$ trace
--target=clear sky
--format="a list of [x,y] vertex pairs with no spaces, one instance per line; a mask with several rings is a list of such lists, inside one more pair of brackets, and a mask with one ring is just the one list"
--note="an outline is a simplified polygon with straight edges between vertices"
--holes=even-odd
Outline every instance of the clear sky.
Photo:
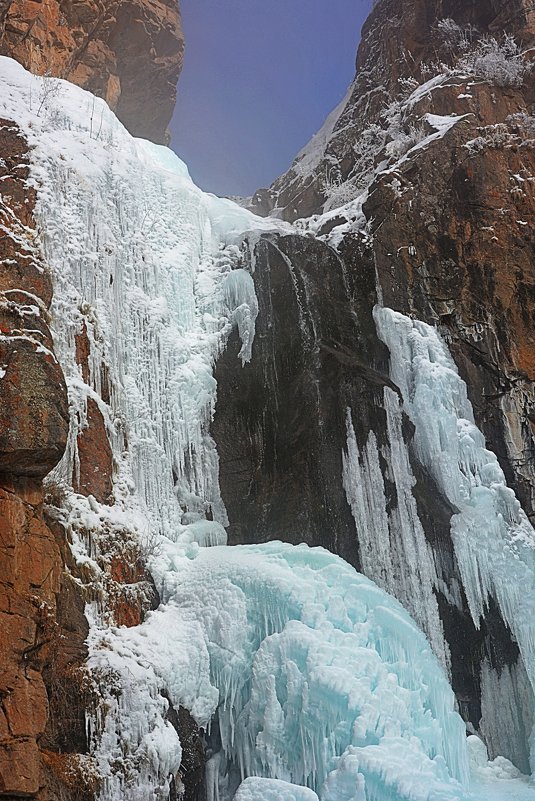
[[287,168],[299,150],[321,126],[326,116],[342,98],[354,74],[354,63],[362,24],[371,7],[372,0],[180,0],[186,41],[185,65],[178,86],[178,101],[171,127],[173,148],[187,163],[193,178],[201,188],[220,194],[250,195],[255,189],[268,185]]

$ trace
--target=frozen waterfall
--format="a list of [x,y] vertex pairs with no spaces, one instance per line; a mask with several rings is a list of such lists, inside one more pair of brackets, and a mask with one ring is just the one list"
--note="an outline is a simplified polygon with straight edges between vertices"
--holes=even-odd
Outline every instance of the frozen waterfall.
[[[170,149],[131,137],[103,101],[63,80],[32,76],[13,60],[1,57],[2,90],[0,114],[19,123],[31,147],[32,181],[38,189],[36,215],[41,230],[44,252],[54,278],[52,320],[55,348],[68,383],[72,430],[65,459],[56,470],[56,479],[71,485],[77,470],[77,434],[86,426],[87,400],[92,397],[104,415],[122,482],[116,482],[116,495],[128,496],[133,486],[152,528],[171,535],[181,521],[181,505],[194,512],[209,506],[217,519],[227,522],[219,493],[217,452],[208,431],[217,393],[212,366],[234,324],[242,339],[242,360],[250,358],[258,309],[252,278],[246,270],[251,250],[244,245],[247,233],[284,228],[284,224],[259,219],[230,201],[203,193],[192,183],[185,165]],[[86,332],[90,345],[88,384],[83,381],[75,356],[76,337]],[[56,84],[47,106],[40,107],[39,98],[51,80]],[[104,388],[110,404],[103,403]]]
[[[100,701],[89,721],[93,759],[102,778],[100,801],[152,801],[166,799],[183,757],[178,735],[168,719],[169,703],[187,708],[205,731],[212,752],[207,771],[211,801],[361,801],[486,801],[499,778],[504,799],[533,801],[535,794],[506,761],[488,764],[481,741],[467,739],[444,668],[449,661],[432,592],[418,585],[422,574],[433,577],[433,565],[414,511],[411,477],[400,442],[400,409],[396,398],[389,417],[391,459],[400,498],[397,552],[384,555],[394,573],[402,560],[416,559],[418,566],[395,588],[418,622],[388,593],[325,550],[277,543],[230,548],[225,545],[225,512],[218,489],[218,457],[209,429],[216,396],[213,364],[233,326],[239,328],[242,362],[251,359],[258,311],[246,235],[287,228],[280,222],[262,219],[194,187],[182,162],[167,149],[130,137],[103,101],[63,80],[40,101],[47,78],[35,78],[12,60],[0,57],[0,116],[17,122],[29,142],[42,245],[54,277],[53,331],[56,351],[67,380],[71,413],[71,441],[55,477],[71,489],[66,504],[75,560],[98,574],[90,539],[75,533],[105,528],[112,538],[122,526],[152,539],[151,567],[162,602],[140,625],[128,629],[108,625],[97,602],[88,603],[90,666]],[[462,385],[436,332],[383,310],[377,315],[379,330],[392,351],[394,375],[417,427],[418,454],[459,510],[453,531],[475,619],[493,591],[521,647],[529,673],[534,666],[528,609],[532,602],[531,531],[472,421]],[[100,408],[111,441],[116,471],[113,504],[106,506],[72,492],[78,464],[77,436],[86,424],[88,398]],[[387,550],[387,523],[375,510],[382,500],[374,438],[360,454],[348,417],[345,483],[354,514],[379,533],[380,547]],[[90,348],[88,381],[76,362],[76,339],[85,332]],[[373,542],[369,533],[367,557],[371,568]],[[436,420],[424,415],[435,404]]]
[[[327,801],[349,801],[353,797],[381,801],[396,799],[469,799],[461,785],[468,783],[468,755],[463,722],[454,710],[454,697],[441,667],[423,635],[398,602],[337,557],[321,549],[273,542],[262,546],[216,547],[194,551],[168,541],[152,566],[163,605],[136,630],[122,629],[105,633],[92,659],[102,667],[110,662],[130,691],[125,697],[107,702],[116,706],[122,734],[106,726],[104,752],[109,760],[122,760],[126,749],[134,763],[149,754],[153,761],[151,777],[164,782],[170,765],[162,760],[153,733],[155,715],[162,699],[159,691],[166,687],[174,705],[188,705],[200,725],[207,726],[215,713],[220,752],[212,756],[212,798],[230,798],[243,778],[253,776],[309,787]],[[151,661],[147,684],[130,681],[142,661]],[[147,787],[129,789],[131,801],[146,800]],[[171,730],[167,735],[173,744],[177,737]],[[158,742],[166,735],[162,724]]]

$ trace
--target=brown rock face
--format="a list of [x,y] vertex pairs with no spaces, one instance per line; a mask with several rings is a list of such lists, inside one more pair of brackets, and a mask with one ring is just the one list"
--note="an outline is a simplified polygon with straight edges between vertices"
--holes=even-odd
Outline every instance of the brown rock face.
[[[0,120],[1,180],[0,219],[3,227],[0,249],[0,642],[0,798],[36,797],[42,801],[63,798],[64,782],[55,779],[55,789],[51,794],[41,743],[55,713],[50,680],[51,667],[71,640],[62,625],[60,609],[67,596],[64,589],[63,560],[58,544],[44,517],[41,479],[55,466],[65,450],[69,423],[66,385],[56,358],[47,322],[52,290],[51,279],[43,260],[33,220],[35,193],[27,186],[28,168],[27,144],[14,123]],[[55,677],[63,682],[63,693],[68,693],[74,679],[57,670]],[[86,734],[82,715],[82,731]]]
[[[371,236],[366,247],[382,288],[385,305],[444,327],[463,378],[467,381],[478,422],[497,454],[506,475],[530,517],[535,516],[534,419],[535,342],[533,337],[535,269],[533,259],[535,140],[535,81],[533,69],[515,86],[491,78],[468,81],[457,74],[447,80],[447,64],[454,64],[455,55],[439,31],[439,21],[447,18],[482,35],[502,37],[505,30],[528,50],[535,38],[535,12],[528,0],[379,0],[365,25],[357,59],[357,74],[348,100],[312,169],[302,170],[299,156],[291,170],[256,198],[261,211],[276,205],[279,214],[290,219],[320,211],[327,196],[328,173],[336,170],[336,181],[350,184],[354,191],[369,187],[364,210]],[[394,173],[383,173],[373,180],[373,169],[388,156],[393,134],[386,132],[384,110],[395,100],[401,107],[414,88],[444,70],[442,84],[426,92],[403,113],[403,132],[418,131],[421,139],[432,131],[424,115],[458,116],[464,118],[444,136],[409,155]]]
[[478,421],[529,516],[535,516],[534,466],[535,441],[533,435],[535,360],[535,265],[533,259],[533,226],[535,218],[535,196],[532,178],[535,168],[535,142],[531,124],[531,89],[502,91],[485,83],[466,88],[457,81],[436,91],[414,114],[433,108],[440,113],[469,114],[445,136],[403,164],[397,175],[402,191],[393,191],[392,180],[383,175],[375,182],[365,209],[373,234],[372,251],[387,305],[443,327],[455,358],[468,387]]
[[37,793],[41,785],[39,750],[37,740],[44,733],[48,715],[48,699],[41,673],[42,663],[41,643],[38,636],[40,619],[43,615],[52,614],[55,607],[55,594],[59,588],[60,561],[58,548],[51,533],[44,523],[41,514],[41,496],[39,484],[19,484],[15,487],[0,489],[0,633],[4,646],[1,651],[0,692],[2,699],[0,715],[0,795],[31,795]]
[[[93,398],[88,397],[85,420],[81,423],[77,439],[78,459],[77,468],[72,478],[75,491],[86,496],[92,495],[101,503],[110,503],[113,486],[113,457],[105,421],[99,405]],[[83,319],[81,332],[75,337],[75,357],[85,384],[90,388],[91,382],[89,363],[91,352],[91,344],[86,323]],[[106,365],[102,364],[101,400],[104,405],[109,399]]]
[[86,425],[78,436],[79,476],[78,480],[75,479],[75,490],[86,496],[93,495],[100,503],[109,503],[113,485],[113,464],[112,453],[103,416],[96,402],[90,398],[87,403],[87,418]]
[[41,259],[31,216],[35,195],[26,185],[28,174],[27,146],[14,125],[7,121],[0,121],[0,147],[3,158],[0,168],[2,183],[2,204],[0,208],[0,221],[4,227],[0,245],[3,267],[0,276],[0,472],[13,476],[43,477],[54,467],[64,451],[68,430],[68,414],[65,383],[62,372],[54,355],[51,336],[47,322],[47,310],[52,294],[50,277]]
[[81,3],[70,0],[45,0],[39,2],[12,0],[5,3],[0,11],[0,54],[13,57],[34,73],[51,75],[67,79],[105,99],[131,133],[161,143],[168,142],[166,130],[174,108],[177,81],[182,64],[184,45],[177,0],[93,0]]

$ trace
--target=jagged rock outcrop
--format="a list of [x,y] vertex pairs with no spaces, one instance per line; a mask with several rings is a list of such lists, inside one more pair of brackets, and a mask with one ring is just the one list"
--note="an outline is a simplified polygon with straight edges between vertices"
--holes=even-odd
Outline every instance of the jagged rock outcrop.
[[173,112],[176,95],[176,85],[182,64],[184,43],[177,0],[94,0],[82,3],[69,0],[45,0],[39,3],[20,0],[8,0],[0,10],[0,54],[13,57],[34,73],[64,78],[105,99],[131,133],[161,143],[168,142],[167,127]]
[[[499,37],[507,30],[528,47],[535,35],[535,12],[529,0],[402,0],[379,0],[364,25],[356,62],[357,73],[346,98],[327,120],[323,128],[298,155],[288,172],[277,179],[270,189],[260,190],[252,199],[252,210],[262,215],[273,213],[291,221],[320,212],[335,189],[350,181],[358,188],[364,188],[369,181],[370,171],[378,154],[375,142],[379,128],[386,128],[382,116],[389,105],[409,89],[420,84],[433,75],[436,62],[452,63],[452,52],[438,28],[439,21],[450,18],[461,26],[472,26],[474,31]],[[343,193],[339,193],[340,202],[333,201],[331,208],[344,202]]]

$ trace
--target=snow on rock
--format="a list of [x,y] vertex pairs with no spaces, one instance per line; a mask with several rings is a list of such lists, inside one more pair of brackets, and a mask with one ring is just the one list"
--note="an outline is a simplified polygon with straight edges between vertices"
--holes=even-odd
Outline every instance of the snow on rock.
[[337,124],[348,104],[355,89],[354,83],[350,84],[344,97],[336,107],[330,112],[320,130],[314,134],[312,138],[298,154],[291,168],[299,177],[307,177],[317,169],[325,155],[325,151],[332,137]]
[[276,779],[268,779],[255,777],[251,777],[244,780],[240,785],[234,797],[234,801],[318,801],[318,795],[308,788],[296,785]]
[[[70,492],[61,513],[77,563],[93,577],[96,599],[86,610],[92,624],[89,640],[89,663],[100,700],[89,723],[103,778],[102,799],[118,799],[126,786],[131,800],[152,798],[155,787],[165,792],[180,763],[180,743],[166,716],[167,702],[162,692],[170,692],[201,719],[209,719],[217,693],[202,670],[202,653],[192,648],[202,640],[197,622],[187,622],[175,606],[176,626],[169,611],[153,614],[151,628],[135,629],[122,649],[114,650],[107,644],[115,629],[108,629],[109,615],[100,603],[98,581],[103,580],[98,539],[122,537],[125,531],[142,542],[145,559],[159,551],[158,536],[167,534],[179,543],[183,553],[194,559],[200,546],[226,543],[226,515],[218,489],[218,458],[208,427],[216,400],[212,365],[234,324],[243,336],[242,359],[251,354],[257,305],[252,279],[247,274],[252,246],[262,231],[289,230],[287,224],[265,221],[229,202],[201,192],[191,181],[185,164],[169,149],[131,137],[103,101],[63,80],[33,76],[11,59],[0,57],[0,117],[17,121],[31,147],[31,180],[37,192],[36,214],[46,258],[54,278],[54,298],[51,310],[55,349],[68,384],[71,421],[68,448],[51,481],[71,488],[79,468],[77,435],[87,423],[87,403],[90,398],[101,412],[112,448],[115,467],[113,505],[109,507]],[[85,331],[89,342],[88,378],[76,361],[76,337]],[[180,680],[166,675],[167,684],[159,682],[163,664],[180,663]],[[228,278],[236,267],[240,278]],[[170,628],[158,627],[161,617]],[[251,245],[244,242],[251,231]]]
[[391,378],[401,390],[405,410],[415,426],[414,447],[420,463],[429,471],[448,500],[457,511],[451,522],[452,537],[465,592],[474,622],[478,627],[489,598],[494,598],[519,647],[533,693],[535,684],[535,532],[512,490],[508,487],[496,455],[487,449],[484,436],[475,425],[472,408],[467,396],[467,389],[446,346],[435,328],[388,309],[375,307],[375,319],[380,337],[390,349]]

